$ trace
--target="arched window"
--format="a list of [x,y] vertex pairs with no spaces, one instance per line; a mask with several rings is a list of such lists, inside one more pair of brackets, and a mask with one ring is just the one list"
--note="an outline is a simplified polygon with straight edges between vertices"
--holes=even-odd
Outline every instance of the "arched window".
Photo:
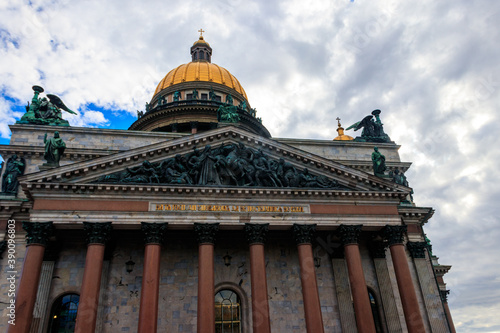
[[199,53],[199,58],[200,60],[204,60],[204,53],[205,52],[201,51]]
[[239,296],[233,291],[229,289],[223,289],[216,293],[215,298],[215,333],[241,333],[241,302]]
[[370,301],[371,309],[375,325],[376,331],[378,333],[382,333],[383,331],[380,317],[378,304],[375,297],[373,293],[370,289],[368,289],[368,293]]
[[53,305],[50,316],[50,322],[48,331],[49,333],[70,332],[74,332],[78,305],[79,303],[79,295],[75,294],[67,294],[57,298]]

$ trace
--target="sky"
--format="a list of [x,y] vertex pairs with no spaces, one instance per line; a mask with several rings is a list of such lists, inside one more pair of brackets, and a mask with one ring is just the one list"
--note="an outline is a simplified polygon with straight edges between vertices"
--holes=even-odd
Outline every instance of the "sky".
[[[500,93],[500,2],[488,0],[420,1],[362,0],[300,1],[227,0],[197,1],[66,0],[38,1],[0,0],[0,144],[8,144],[10,135],[8,126],[23,116],[25,103],[33,97],[32,85],[40,85],[49,93],[58,95],[78,116],[64,115],[73,126],[127,129],[152,96],[157,84],[173,68],[190,61],[189,49],[203,27],[205,40],[213,47],[212,62],[229,70],[242,84],[253,107],[273,137],[320,139],[330,140],[336,136],[337,116],[346,127],[380,108],[385,131],[400,146],[401,160],[414,162],[406,175],[415,192],[416,205],[436,208],[435,216],[424,226],[440,263],[454,266],[445,277],[450,294],[449,303],[458,332],[500,332],[500,220],[500,168]],[[360,135],[352,131],[345,134]]]

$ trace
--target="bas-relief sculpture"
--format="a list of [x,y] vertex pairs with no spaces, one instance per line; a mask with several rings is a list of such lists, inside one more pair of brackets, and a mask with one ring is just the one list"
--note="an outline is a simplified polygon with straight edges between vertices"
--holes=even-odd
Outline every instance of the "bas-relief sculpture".
[[23,175],[25,170],[25,161],[23,158],[19,158],[15,153],[13,156],[8,159],[5,165],[5,170],[2,177],[2,194],[16,195],[19,185],[18,177]]
[[[356,131],[363,128],[362,132],[361,137],[356,137],[354,141],[363,142],[373,142],[390,143],[392,142],[389,136],[384,132],[383,128],[383,124],[380,119],[380,115],[381,111],[377,109],[377,110],[372,111],[371,115],[367,116],[360,121],[348,127],[346,130],[353,129]],[[375,119],[372,118],[375,117]]]
[[135,183],[158,184],[178,184],[212,186],[240,186],[273,187],[329,188],[345,189],[335,181],[324,176],[318,176],[310,173],[308,169],[299,170],[282,158],[278,160],[269,158],[262,150],[256,150],[240,144],[225,144],[215,147],[208,145],[202,150],[195,148],[190,154],[176,156],[159,162],[152,163],[146,160],[141,165],[108,175],[102,176],[94,182],[99,183]]
[[39,94],[45,91],[41,86],[33,86],[34,94],[31,103],[26,106],[26,112],[19,121],[15,123],[22,124],[53,125],[58,126],[69,126],[69,122],[63,119],[61,110],[77,115],[77,113],[69,109],[58,96],[49,94],[45,97],[40,98]]

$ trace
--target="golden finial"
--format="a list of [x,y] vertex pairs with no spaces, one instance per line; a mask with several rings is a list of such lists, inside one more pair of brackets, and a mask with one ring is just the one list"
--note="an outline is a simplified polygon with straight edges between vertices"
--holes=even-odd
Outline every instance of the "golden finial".
[[202,35],[205,31],[201,28],[201,29],[197,31],[200,32],[200,37],[202,37]]
[[353,140],[353,138],[349,136],[344,134],[344,129],[341,125],[340,120],[341,120],[338,116],[336,119],[338,122],[338,129],[337,127],[338,136],[332,140],[338,141],[339,140],[344,141],[348,141]]

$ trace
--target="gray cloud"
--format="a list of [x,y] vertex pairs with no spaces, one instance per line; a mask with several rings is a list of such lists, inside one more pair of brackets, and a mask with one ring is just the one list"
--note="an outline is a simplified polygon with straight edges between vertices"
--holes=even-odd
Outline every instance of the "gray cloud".
[[[79,116],[68,118],[74,126],[114,126],[108,118],[118,111],[132,115],[150,99],[157,84],[168,71],[190,60],[189,48],[197,37],[196,30],[204,27],[206,39],[214,49],[213,61],[229,70],[239,79],[266,126],[275,137],[331,139],[336,136],[336,117],[341,117],[344,127],[354,123],[375,108],[380,108],[387,133],[399,144],[402,160],[415,162],[407,174],[419,205],[436,207],[436,214],[425,227],[441,263],[454,265],[446,278],[451,289],[450,306],[460,332],[492,332],[500,330],[496,317],[500,311],[498,251],[495,247],[500,231],[497,185],[500,181],[499,161],[500,121],[497,108],[500,104],[499,25],[500,3],[483,0],[444,2],[425,0],[418,3],[390,1],[337,1],[333,2],[217,0],[201,4],[195,1],[172,2],[150,1],[34,1],[22,4],[12,0],[0,3],[0,136],[5,139],[9,134],[6,124],[11,124],[22,115],[22,108],[32,95],[30,85],[39,84],[59,95],[73,108],[81,111]],[[91,104],[107,110],[103,112],[89,109]]]

